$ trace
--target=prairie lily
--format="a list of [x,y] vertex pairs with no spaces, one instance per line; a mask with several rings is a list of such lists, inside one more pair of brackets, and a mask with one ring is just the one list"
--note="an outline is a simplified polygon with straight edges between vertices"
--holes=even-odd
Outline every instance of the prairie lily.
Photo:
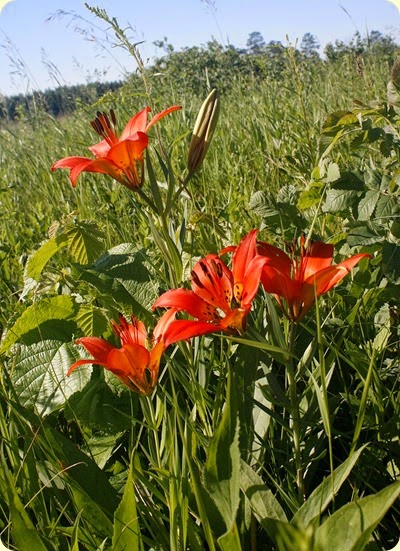
[[83,172],[94,172],[107,174],[125,186],[131,189],[138,189],[143,184],[143,156],[148,143],[147,131],[157,122],[171,112],[181,109],[181,106],[173,106],[162,111],[156,115],[148,122],[148,113],[152,110],[148,106],[131,118],[119,138],[116,133],[116,117],[112,109],[109,116],[106,112],[98,112],[96,118],[90,123],[94,130],[104,139],[88,149],[94,154],[95,159],[77,156],[67,157],[55,162],[51,167],[52,171],[59,168],[66,168],[70,170],[70,179],[72,186],[76,185],[77,178]]
[[[258,252],[266,258],[268,262],[264,265],[261,281],[266,292],[274,294],[281,308],[287,316],[293,321],[299,322],[312,307],[317,297],[327,292],[343,279],[362,258],[371,258],[370,254],[362,253],[351,257],[336,265],[332,265],[334,246],[316,241],[310,241],[306,247],[304,236],[301,236],[300,255],[295,257],[295,247],[292,247],[292,258],[280,249],[265,242],[258,242]],[[286,307],[281,300],[285,300]]]
[[[257,230],[253,230],[243,238],[239,245],[235,247],[232,262],[232,271],[228,268],[218,255],[210,254],[196,263],[191,273],[191,280],[192,290],[181,288],[168,291],[159,297],[153,305],[153,309],[159,307],[173,308],[179,311],[183,311],[197,319],[192,321],[181,319],[181,323],[187,324],[186,329],[192,325],[194,333],[196,327],[206,328],[208,323],[210,330],[237,331],[241,334],[245,329],[246,319],[259,286],[262,270],[266,261],[265,257],[258,255],[256,248],[256,238]],[[231,251],[231,247],[221,252]]]
[[165,339],[168,333],[168,329],[175,316],[175,311],[171,310],[165,313],[160,319],[154,330],[150,351],[147,347],[148,342],[147,333],[144,324],[133,316],[129,324],[122,314],[119,315],[119,323],[111,322],[114,331],[121,341],[121,348],[117,348],[103,339],[96,337],[85,337],[78,339],[75,343],[83,345],[94,359],[83,359],[76,362],[69,368],[68,377],[78,367],[84,364],[99,364],[110,371],[132,390],[144,395],[152,392],[157,382],[159,367],[162,354],[167,346]]

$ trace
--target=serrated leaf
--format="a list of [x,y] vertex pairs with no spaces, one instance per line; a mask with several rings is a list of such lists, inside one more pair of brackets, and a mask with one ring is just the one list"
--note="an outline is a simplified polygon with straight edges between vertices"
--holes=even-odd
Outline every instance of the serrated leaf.
[[114,528],[112,542],[112,547],[113,551],[139,551],[142,547],[141,543],[140,530],[136,506],[136,498],[134,488],[132,469],[132,465],[129,466],[128,476],[125,487],[123,496],[120,504],[116,510],[114,516]]
[[120,303],[128,307],[132,313],[142,318],[147,319],[151,317],[149,313],[151,307],[158,295],[158,282],[150,273],[146,265],[147,257],[144,249],[139,249],[134,243],[126,243],[117,246],[103,254],[95,263],[88,267],[83,269],[80,275],[81,279],[91,284],[102,293],[103,300],[109,299],[113,304]]
[[81,389],[89,381],[90,373],[86,370],[77,370],[77,376],[67,378],[67,372],[70,366],[78,359],[79,355],[76,346],[65,342],[47,340],[28,346],[21,345],[16,353],[11,378],[21,404],[26,407],[35,407],[40,414],[46,414],[50,413],[65,403],[70,396]]
[[330,163],[327,170],[326,181],[326,182],[331,183],[337,181],[340,177],[341,176],[339,167],[337,163]]
[[312,207],[316,205],[320,202],[321,198],[321,191],[318,187],[313,187],[309,189],[302,192],[301,193],[298,200],[297,205],[299,209],[305,210]]
[[104,249],[104,234],[99,229],[95,222],[88,220],[81,221],[75,221],[74,224],[65,231],[68,241],[68,249],[77,263],[85,265],[94,261]]
[[371,219],[371,218],[380,196],[380,190],[368,190],[365,195],[360,201],[358,205],[358,221],[366,221]]
[[378,234],[369,227],[367,226],[359,226],[351,229],[348,233],[347,240],[350,247],[365,246],[381,242],[384,240],[384,237]]
[[41,340],[52,339],[57,339],[67,341],[71,339],[72,332],[76,329],[76,324],[74,320],[76,309],[76,305],[70,295],[61,295],[56,297],[46,298],[36,302],[26,309],[11,328],[9,328],[1,343],[0,353],[6,351],[15,343],[20,342],[28,345]]
[[42,271],[51,258],[61,249],[67,245],[67,239],[66,235],[62,234],[45,242],[34,252],[29,256],[24,269],[24,279],[32,279],[36,281],[39,281]]
[[85,336],[97,336],[101,335],[106,332],[109,327],[109,322],[107,318],[101,309],[92,305],[80,305],[76,318],[77,325],[82,331]]
[[383,222],[387,222],[391,218],[398,214],[399,210],[399,206],[394,197],[386,194],[381,194],[377,202],[376,207],[375,214],[375,218],[380,220]]
[[358,192],[353,190],[339,189],[329,189],[327,193],[325,202],[322,207],[323,212],[341,212],[350,209],[353,205],[358,196]]
[[324,551],[328,549],[331,551],[362,551],[367,543],[374,530],[400,494],[400,480],[373,495],[364,498],[347,504],[327,518],[323,524],[315,531],[315,551]]

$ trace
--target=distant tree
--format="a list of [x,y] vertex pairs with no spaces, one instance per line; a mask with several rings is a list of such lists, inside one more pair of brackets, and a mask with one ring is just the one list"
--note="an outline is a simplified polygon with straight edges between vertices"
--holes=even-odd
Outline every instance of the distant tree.
[[391,36],[382,34],[381,32],[372,30],[366,38],[362,37],[360,33],[356,32],[350,41],[346,42],[337,40],[333,43],[328,43],[325,48],[324,52],[328,61],[337,61],[347,56],[355,56],[380,55],[385,60],[392,62],[399,47]]
[[261,33],[257,31],[255,31],[250,33],[246,43],[247,48],[249,52],[253,54],[257,54],[261,53],[264,49],[266,45],[265,41]]
[[318,51],[320,47],[319,42],[315,35],[308,32],[303,35],[301,40],[300,47],[300,51],[305,57],[310,59],[314,58],[319,57]]

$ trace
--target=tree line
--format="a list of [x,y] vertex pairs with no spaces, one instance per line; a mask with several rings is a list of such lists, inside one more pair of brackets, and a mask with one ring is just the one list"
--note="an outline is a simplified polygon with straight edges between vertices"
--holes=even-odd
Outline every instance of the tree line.
[[[245,49],[238,48],[232,45],[223,45],[214,39],[201,46],[187,47],[176,51],[166,38],[154,43],[163,52],[148,69],[149,76],[167,76],[173,79],[177,86],[188,91],[195,91],[201,89],[207,79],[211,80],[210,84],[222,90],[228,87],[232,78],[242,77],[266,78],[278,78],[286,68],[288,46],[278,41],[266,42],[260,32],[255,31],[249,34]],[[31,93],[0,97],[0,119],[17,120],[27,112],[39,108],[55,116],[67,115],[83,104],[91,104],[108,92],[114,92],[124,85],[125,81],[113,81],[64,86]],[[365,38],[358,32],[348,41],[337,40],[326,45],[321,56],[319,42],[316,36],[307,32],[293,49],[297,58],[307,63],[339,63],[350,56],[356,61],[367,56],[379,56],[382,61],[393,63],[399,47],[393,38],[378,31],[371,31]],[[141,78],[135,73],[128,77],[129,83],[141,87]]]

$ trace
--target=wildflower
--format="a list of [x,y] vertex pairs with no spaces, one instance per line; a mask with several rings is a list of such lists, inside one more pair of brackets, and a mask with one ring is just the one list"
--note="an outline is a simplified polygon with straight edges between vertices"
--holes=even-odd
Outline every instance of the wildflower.
[[188,165],[189,173],[194,173],[200,166],[204,159],[210,144],[217,122],[219,114],[219,100],[217,90],[213,89],[203,103],[198,114],[195,124],[189,148],[188,159]]
[[97,112],[97,117],[90,123],[94,130],[104,139],[88,149],[94,154],[95,159],[77,156],[67,157],[56,162],[51,166],[52,171],[59,168],[68,168],[70,172],[70,180],[74,188],[78,177],[82,172],[94,172],[107,174],[128,188],[133,189],[139,188],[143,182],[143,160],[144,152],[148,145],[148,139],[147,132],[155,123],[168,114],[182,108],[179,106],[173,106],[162,111],[156,115],[148,122],[148,113],[152,110],[148,106],[131,118],[119,138],[116,133],[116,118],[113,110],[108,114],[104,112]]
[[[252,230],[235,248],[232,261],[232,271],[228,268],[218,255],[210,254],[196,263],[191,273],[191,280],[192,290],[182,288],[170,290],[159,297],[153,305],[153,309],[159,307],[167,307],[186,312],[197,320],[182,320],[187,324],[186,329],[193,326],[193,332],[200,322],[204,328],[211,326],[210,330],[235,331],[242,333],[245,329],[246,319],[259,286],[262,270],[267,259],[257,254],[256,247],[256,238],[257,230]],[[226,252],[233,249],[229,248],[221,252]]]
[[[310,241],[306,247],[305,242],[306,237],[302,236],[300,246],[300,256],[295,257],[295,248],[292,247],[292,258],[280,249],[264,242],[258,242],[258,252],[267,259],[261,278],[262,283],[266,292],[274,294],[281,308],[287,316],[293,321],[299,322],[312,307],[317,297],[327,292],[343,279],[362,258],[371,258],[371,254],[360,253],[336,265],[331,265],[332,263],[334,249],[333,245],[317,241]],[[282,301],[282,297],[285,301],[286,307]]]
[[160,362],[162,354],[169,344],[179,339],[177,336],[175,340],[167,333],[175,318],[176,311],[170,309],[160,319],[153,332],[153,339],[148,350],[148,341],[147,334],[144,324],[133,316],[129,324],[122,314],[119,315],[119,324],[112,320],[112,328],[121,341],[121,348],[117,348],[103,339],[95,337],[84,337],[77,340],[77,344],[82,344],[93,357],[93,359],[83,359],[76,362],[69,368],[68,376],[79,366],[85,364],[98,364],[109,370],[133,391],[144,395],[152,392],[157,382]]

